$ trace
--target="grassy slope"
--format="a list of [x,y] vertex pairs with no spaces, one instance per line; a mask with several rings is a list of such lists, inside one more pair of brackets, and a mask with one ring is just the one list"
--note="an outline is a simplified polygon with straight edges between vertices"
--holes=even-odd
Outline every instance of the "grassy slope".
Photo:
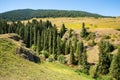
[[[40,21],[40,19],[44,21],[49,20],[54,24],[55,24],[59,27],[62,27],[60,26],[64,23],[65,24],[67,28],[77,29],[81,29],[80,28],[82,24],[82,22],[85,22],[87,28],[88,27],[93,29],[94,28],[119,28],[120,26],[120,18],[97,18],[99,19],[95,18],[86,18],[88,17],[80,18],[82,17],[72,18],[62,17],[60,18],[37,18],[38,21]],[[22,21],[25,23],[29,20],[24,20],[26,21]],[[31,18],[30,22],[32,20]]]
[[36,64],[32,62],[28,62],[30,61],[24,59],[20,57],[16,54],[15,53],[15,49],[19,46],[12,41],[12,40],[0,38],[0,80],[93,80],[91,79],[90,78],[90,77],[83,74],[79,75],[78,74],[74,72],[74,70],[62,64],[56,63],[49,63],[45,62],[40,64]]

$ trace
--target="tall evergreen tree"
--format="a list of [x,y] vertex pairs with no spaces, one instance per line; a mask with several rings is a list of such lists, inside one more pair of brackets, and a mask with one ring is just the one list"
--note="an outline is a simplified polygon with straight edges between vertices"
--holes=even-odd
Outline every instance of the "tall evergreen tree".
[[82,65],[82,59],[83,61],[82,56],[84,48],[84,45],[82,41],[77,44],[77,48],[76,52],[78,56],[78,65]]
[[74,64],[75,61],[73,49],[72,44],[70,47],[70,63],[73,64]]
[[120,47],[118,50],[118,53],[114,55],[111,65],[110,72],[111,76],[117,80],[120,80]]
[[30,26],[30,48],[32,46],[33,42],[33,33],[32,26]]
[[85,23],[82,23],[82,29],[80,33],[80,35],[83,39],[84,38],[86,37],[88,33],[85,27]]
[[49,39],[49,54],[53,53],[52,52],[52,34],[50,30]]
[[61,52],[60,47],[60,40],[61,40],[58,34],[57,39],[57,55],[60,55]]
[[53,43],[52,52],[55,56],[55,31],[53,34],[53,38],[52,45]]
[[68,43],[66,41],[65,48],[65,54],[66,56],[69,52],[68,51]]
[[36,47],[37,43],[37,30],[35,25],[34,27],[34,44]]
[[62,39],[62,37],[66,31],[65,25],[63,23],[60,31],[60,36]]
[[99,46],[99,58],[98,69],[98,73],[103,75],[109,73],[110,63],[111,65],[111,59],[109,57],[110,53],[109,55],[109,50],[107,44],[106,45],[107,42],[103,40],[101,40]]
[[86,49],[84,48],[82,56],[82,63],[83,69],[83,73],[89,74],[89,69],[90,67],[87,61]]
[[74,49],[74,53],[76,51],[77,47],[77,37],[78,36],[74,35],[73,41],[74,45],[73,43]]
[[37,37],[37,52],[39,56],[40,48],[40,32],[38,30]]

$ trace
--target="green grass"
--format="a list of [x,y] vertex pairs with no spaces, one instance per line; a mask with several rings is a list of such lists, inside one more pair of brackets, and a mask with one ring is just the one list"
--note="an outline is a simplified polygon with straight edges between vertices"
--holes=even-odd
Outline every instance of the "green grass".
[[75,72],[75,70],[63,64],[62,64],[55,62],[51,63],[47,62],[43,62],[38,64],[31,62],[22,58],[17,54],[15,54],[15,51],[18,46],[18,44],[16,44],[13,40],[0,38],[0,80],[93,80],[93,79],[86,75],[81,73],[79,76],[78,73]]

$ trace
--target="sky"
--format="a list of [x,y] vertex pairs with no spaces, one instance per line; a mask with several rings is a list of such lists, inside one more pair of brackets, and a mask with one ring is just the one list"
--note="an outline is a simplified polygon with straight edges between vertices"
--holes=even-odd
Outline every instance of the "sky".
[[12,10],[21,9],[50,9],[65,10],[71,10],[86,11],[88,12],[100,14],[106,16],[120,16],[120,0],[0,0],[0,13],[1,13]]

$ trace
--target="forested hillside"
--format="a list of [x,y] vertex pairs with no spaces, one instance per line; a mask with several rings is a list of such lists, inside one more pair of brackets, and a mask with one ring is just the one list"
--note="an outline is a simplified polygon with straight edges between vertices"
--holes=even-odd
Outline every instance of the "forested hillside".
[[[15,33],[21,36],[21,38],[26,46],[26,47],[30,48],[36,52],[37,53],[33,54],[39,57],[41,61],[56,62],[56,61],[60,63],[65,64],[72,67],[76,67],[76,72],[80,74],[83,73],[87,75],[91,75],[92,78],[97,78],[101,80],[107,79],[105,80],[110,80],[114,79],[118,80],[120,79],[119,75],[120,75],[119,69],[120,71],[120,65],[116,63],[120,63],[120,50],[119,45],[117,45],[111,44],[110,39],[111,41],[112,37],[111,35],[107,35],[107,34],[103,36],[94,33],[87,30],[85,26],[85,23],[82,23],[82,27],[79,35],[74,32],[74,30],[70,29],[68,30],[63,23],[62,26],[60,30],[59,31],[56,27],[56,25],[54,25],[49,21],[48,20],[44,22],[42,20],[38,21],[34,19],[32,22],[27,21],[29,22],[26,24],[25,24],[19,21],[10,23],[10,24],[5,21],[0,21],[0,34],[11,33]],[[90,51],[87,49],[91,49],[95,46],[98,46],[99,53],[98,55],[99,59],[98,59],[97,63],[91,62],[93,63],[89,63],[87,58],[87,51]],[[112,52],[117,49],[118,50],[114,55]],[[100,40],[98,41],[96,41],[96,37],[98,39],[100,36]],[[113,40],[114,39],[118,36],[114,36],[114,37]],[[92,58],[95,58],[93,55]],[[118,35],[120,34],[115,34]]]
[[102,17],[106,17],[108,16],[103,16],[98,14],[88,13],[90,12],[78,11],[74,11],[70,10],[72,11],[64,10],[41,10],[43,9],[39,10],[26,9],[22,9],[20,10],[16,10],[10,11],[3,13],[0,14],[0,18],[6,20],[10,20],[14,21],[19,20],[25,20],[33,18],[39,18],[54,17],[96,17],[94,18]]

